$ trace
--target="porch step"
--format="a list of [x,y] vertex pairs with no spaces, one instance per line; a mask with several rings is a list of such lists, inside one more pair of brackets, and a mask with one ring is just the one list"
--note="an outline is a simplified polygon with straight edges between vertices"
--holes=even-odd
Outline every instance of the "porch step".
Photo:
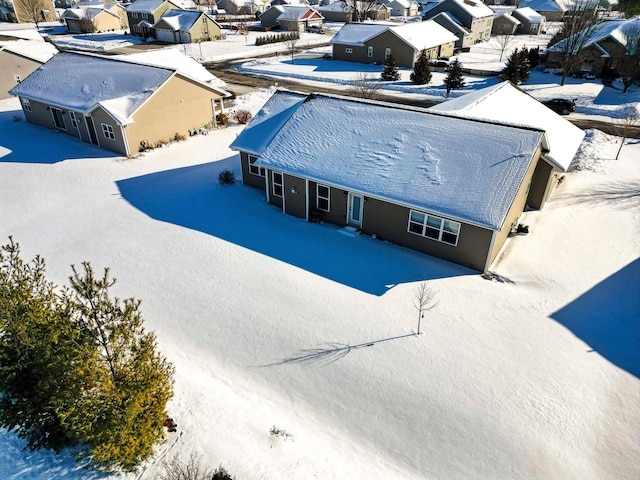
[[350,236],[355,237],[355,236],[359,236],[361,232],[360,231],[357,227],[349,225],[340,229],[339,230],[340,233]]

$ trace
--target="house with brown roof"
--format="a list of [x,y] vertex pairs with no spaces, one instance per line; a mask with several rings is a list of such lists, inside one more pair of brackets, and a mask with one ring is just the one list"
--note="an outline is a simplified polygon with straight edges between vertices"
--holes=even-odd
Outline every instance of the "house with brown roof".
[[[278,90],[230,146],[240,152],[243,183],[263,190],[267,202],[285,213],[307,221],[338,225],[356,233],[364,234],[485,272],[498,255],[526,206],[533,175],[543,151],[546,134],[543,130],[525,126],[507,125],[394,104],[321,94],[305,95]],[[331,135],[326,135],[327,126],[331,129]]]
[[148,147],[182,136],[216,122],[216,115],[224,111],[223,101],[227,93],[178,68],[144,63],[137,57],[136,61],[127,61],[125,56],[111,57],[82,53],[60,52],[8,92],[19,98],[26,120],[31,123],[68,134],[81,140],[126,156],[134,155]]
[[214,17],[206,13],[199,11],[176,9],[171,9],[166,11],[154,26],[155,38],[160,41],[171,43],[191,43],[196,42],[218,40],[222,38],[221,26],[217,23]]
[[457,37],[450,32],[433,21],[423,21],[398,25],[375,23],[350,23],[343,26],[330,41],[333,51],[333,59],[363,63],[383,63],[392,53],[399,67],[412,68],[420,53],[425,50],[428,58],[435,58],[452,55]]

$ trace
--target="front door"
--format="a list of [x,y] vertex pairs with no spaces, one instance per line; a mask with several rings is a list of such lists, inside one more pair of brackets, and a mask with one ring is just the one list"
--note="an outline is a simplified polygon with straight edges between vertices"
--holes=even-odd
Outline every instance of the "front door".
[[364,199],[363,196],[351,193],[349,193],[348,200],[348,224],[358,227],[362,227],[362,220]]
[[98,143],[95,131],[94,124],[92,117],[88,116],[85,117],[87,129],[91,140],[91,144],[98,145]]

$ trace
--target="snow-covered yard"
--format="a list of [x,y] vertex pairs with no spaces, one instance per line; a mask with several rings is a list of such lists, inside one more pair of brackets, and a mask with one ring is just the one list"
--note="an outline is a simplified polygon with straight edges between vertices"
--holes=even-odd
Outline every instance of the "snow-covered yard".
[[[501,259],[493,266],[494,280],[485,280],[476,272],[368,237],[344,235],[336,226],[305,223],[266,204],[263,193],[240,184],[222,187],[216,181],[218,171],[229,167],[239,175],[238,155],[226,148],[242,128],[235,125],[127,160],[65,136],[13,119],[21,114],[16,99],[0,102],[0,237],[14,236],[28,257],[40,252],[47,260],[50,279],[63,284],[73,264],[89,259],[95,267],[109,266],[119,280],[114,293],[142,298],[147,327],[156,332],[162,352],[176,365],[176,395],[168,408],[179,427],[137,479],[156,479],[163,458],[200,452],[212,466],[222,464],[239,479],[429,479],[434,478],[637,479],[640,475],[640,319],[639,142],[627,144],[616,162],[617,139],[592,131],[582,157],[584,170],[569,173],[544,211],[524,213],[532,233],[511,239]],[[0,432],[0,478],[77,480],[99,477],[77,468],[69,455],[22,451],[23,443],[7,432]],[[421,336],[416,336],[417,313],[413,307],[415,286],[425,278],[436,291],[440,305],[423,319]],[[258,92],[239,106],[254,109],[267,95]],[[273,426],[291,433],[291,438],[269,434]]]

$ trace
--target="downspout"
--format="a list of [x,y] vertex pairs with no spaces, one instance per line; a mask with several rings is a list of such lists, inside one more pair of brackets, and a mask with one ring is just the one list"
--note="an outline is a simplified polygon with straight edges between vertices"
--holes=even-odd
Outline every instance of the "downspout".
[[270,188],[269,179],[271,175],[271,172],[272,171],[268,170],[264,173],[266,173],[265,178],[265,190],[266,200],[269,205],[270,202]]
[[125,128],[123,125],[120,125],[120,128],[125,147],[126,154],[127,158],[131,156],[130,147],[128,143],[128,141]]
[[213,115],[213,119],[214,127],[217,128],[216,110],[215,107],[215,100],[213,97],[211,100],[212,111]]
[[309,180],[305,178],[305,219],[308,223],[309,219]]

